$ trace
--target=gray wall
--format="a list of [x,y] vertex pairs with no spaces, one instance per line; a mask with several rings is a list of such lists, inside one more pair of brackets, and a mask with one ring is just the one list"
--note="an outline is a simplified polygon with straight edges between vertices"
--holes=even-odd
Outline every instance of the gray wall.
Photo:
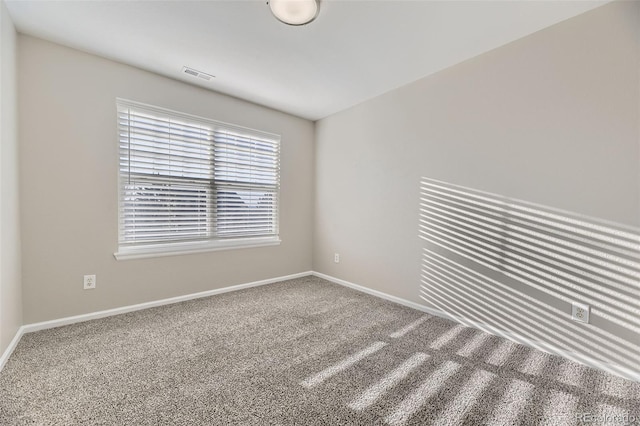
[[[601,358],[637,369],[639,332],[596,316],[588,327],[569,321],[570,305],[564,300],[542,293],[505,276],[484,270],[477,264],[445,253],[449,258],[527,294],[533,299],[512,301],[525,313],[527,303],[545,309],[547,321],[560,328],[552,333],[532,329],[546,325],[536,313],[520,332],[511,326],[517,319],[499,302],[481,312],[472,305],[463,287],[450,279],[446,303],[431,304],[419,297],[424,248],[430,248],[418,237],[420,178],[431,178],[479,190],[635,227],[640,226],[640,91],[640,2],[614,2],[316,122],[316,185],[314,251],[314,270],[386,293],[493,325],[503,330],[527,334],[533,339],[550,342],[558,337],[567,343],[564,349],[580,352],[591,336],[605,346],[616,341],[629,352],[621,358],[597,354]],[[489,300],[498,293],[488,281],[482,289]],[[333,252],[341,253],[340,264],[333,263]],[[635,305],[635,324],[640,318],[640,310]],[[638,295],[638,283],[629,293]]]
[[[31,323],[208,290],[311,270],[312,264],[313,144],[314,126],[312,122],[189,85],[121,64],[20,34],[18,38],[20,165],[22,221],[24,322]],[[278,246],[136,260],[116,261],[112,255],[117,248],[117,170],[116,97],[124,98],[266,131],[281,134],[281,205],[280,228],[282,244]],[[88,292],[82,289],[83,274],[97,274],[97,288]]]
[[0,189],[2,196],[0,200],[0,355],[5,350],[22,324],[22,303],[20,253],[20,225],[18,187],[18,158],[16,82],[16,34],[13,24],[3,1],[0,1],[0,160]]

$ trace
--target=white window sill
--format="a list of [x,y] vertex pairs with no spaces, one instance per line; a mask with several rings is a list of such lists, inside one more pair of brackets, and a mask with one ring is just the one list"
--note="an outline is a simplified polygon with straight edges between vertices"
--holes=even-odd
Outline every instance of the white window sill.
[[279,245],[282,241],[276,236],[274,237],[263,237],[206,241],[158,244],[141,246],[121,247],[113,256],[118,260],[126,260],[190,254],[222,250],[252,248]]

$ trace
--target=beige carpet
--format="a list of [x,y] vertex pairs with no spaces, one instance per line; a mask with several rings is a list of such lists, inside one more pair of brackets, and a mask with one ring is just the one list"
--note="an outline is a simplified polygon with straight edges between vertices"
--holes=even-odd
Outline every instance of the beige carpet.
[[311,277],[299,279],[24,335],[0,376],[0,425],[230,425],[336,425],[405,425],[626,424],[623,420],[640,419],[640,385],[472,329]]

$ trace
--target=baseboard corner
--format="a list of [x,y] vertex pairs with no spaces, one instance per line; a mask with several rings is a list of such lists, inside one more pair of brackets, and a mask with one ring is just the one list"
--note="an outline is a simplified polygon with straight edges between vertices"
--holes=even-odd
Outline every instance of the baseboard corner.
[[14,337],[0,357],[0,372],[1,372],[11,356],[16,348],[20,340],[25,332],[25,327],[21,325],[18,329]]

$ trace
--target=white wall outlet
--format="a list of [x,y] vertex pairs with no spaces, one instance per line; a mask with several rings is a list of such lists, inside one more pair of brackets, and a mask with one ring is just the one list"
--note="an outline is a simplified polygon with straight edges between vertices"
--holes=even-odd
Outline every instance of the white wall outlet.
[[95,289],[96,285],[96,275],[84,275],[84,288],[85,290],[90,289]]
[[339,263],[340,261],[340,255],[337,253],[335,253],[334,256],[334,261],[335,263]]
[[584,304],[576,302],[572,302],[572,320],[580,322],[589,323],[589,317],[590,309],[589,305]]

